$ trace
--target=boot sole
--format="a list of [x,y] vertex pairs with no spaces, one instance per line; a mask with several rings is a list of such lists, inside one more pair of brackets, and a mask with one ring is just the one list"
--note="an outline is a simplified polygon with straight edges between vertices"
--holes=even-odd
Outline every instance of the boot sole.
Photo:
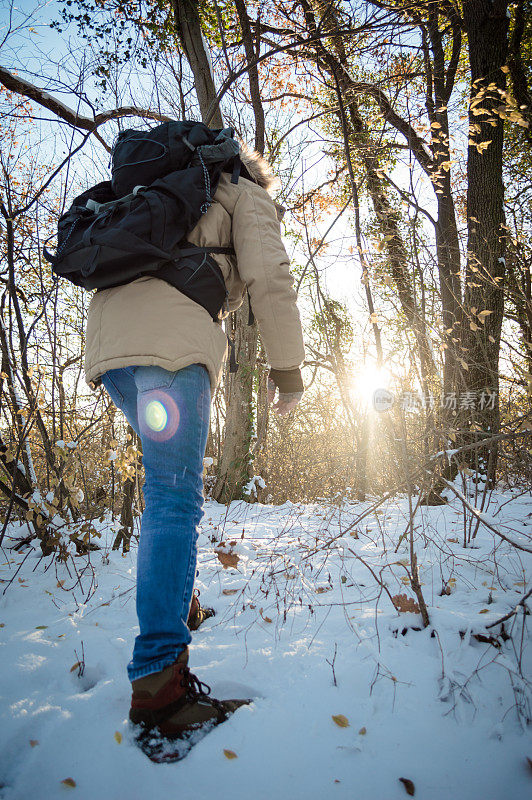
[[[212,719],[198,725],[193,729],[186,727],[183,731],[170,734],[163,734],[156,724],[148,729],[145,724],[145,719],[137,724],[134,719],[133,708],[130,713],[130,721],[136,727],[135,740],[140,749],[155,763],[169,763],[181,760],[189,753],[193,746],[203,739],[211,730],[224,722],[238,710],[240,706],[232,711],[227,711],[224,716],[219,719]],[[242,705],[250,704],[252,700],[242,702]]]
[[200,728],[171,738],[162,735],[155,729],[148,731],[143,729],[136,735],[135,740],[139,747],[153,763],[171,763],[179,761],[186,757],[194,745],[201,741],[219,722],[211,721],[203,724]]

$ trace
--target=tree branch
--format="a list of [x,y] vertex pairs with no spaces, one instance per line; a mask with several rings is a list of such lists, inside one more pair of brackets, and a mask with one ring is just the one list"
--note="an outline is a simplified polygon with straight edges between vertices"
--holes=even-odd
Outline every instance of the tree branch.
[[169,121],[170,117],[148,109],[142,109],[131,106],[125,106],[102,112],[91,117],[81,115],[45,91],[19,76],[15,75],[5,68],[0,66],[0,82],[6,89],[31,100],[50,111],[74,127],[92,132],[96,131],[98,127],[109,121],[129,116],[142,117],[159,121]]

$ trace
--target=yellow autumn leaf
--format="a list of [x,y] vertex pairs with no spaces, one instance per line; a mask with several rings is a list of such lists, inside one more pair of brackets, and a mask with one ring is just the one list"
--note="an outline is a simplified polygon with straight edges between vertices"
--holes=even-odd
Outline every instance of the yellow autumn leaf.
[[494,313],[492,310],[482,310],[484,311],[480,311],[477,316],[480,318],[482,318]]
[[359,735],[366,735],[367,731],[366,727],[362,727],[359,731]]
[[232,750],[224,749],[223,752],[225,757],[229,760],[235,759],[238,757],[236,753]]
[[61,783],[66,786],[72,788],[76,787],[76,783],[73,778],[69,777],[62,780]]
[[122,735],[119,731],[115,731],[114,736],[115,741],[119,744],[123,743],[122,742]]
[[481,614],[489,613],[489,610],[487,609],[482,609],[482,610],[478,612]]
[[81,663],[81,662],[77,661],[70,669],[71,674],[73,672],[80,667]]
[[337,725],[342,728],[350,727],[349,726],[350,724],[348,720],[344,715],[340,714],[338,715],[332,715],[332,719],[335,723]]

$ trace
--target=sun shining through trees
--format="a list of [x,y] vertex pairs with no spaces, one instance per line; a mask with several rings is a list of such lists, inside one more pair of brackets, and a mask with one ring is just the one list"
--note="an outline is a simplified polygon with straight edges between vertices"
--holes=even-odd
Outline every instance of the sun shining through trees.
[[371,407],[375,391],[379,389],[385,389],[390,390],[392,387],[392,377],[389,371],[385,368],[379,367],[375,364],[364,364],[353,376],[351,386],[351,394],[356,404],[360,404],[366,408]]

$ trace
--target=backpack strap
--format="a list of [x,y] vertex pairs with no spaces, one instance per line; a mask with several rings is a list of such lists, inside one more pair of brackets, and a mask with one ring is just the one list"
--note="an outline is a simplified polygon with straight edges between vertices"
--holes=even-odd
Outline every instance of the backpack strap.
[[199,252],[208,253],[213,253],[235,255],[235,251],[233,247],[213,246],[200,247],[200,246],[192,246],[185,248],[180,248],[175,257],[177,257],[193,255]]
[[255,322],[255,316],[252,308],[250,294],[249,295],[249,290],[247,288],[248,306],[248,326],[252,326]]
[[240,155],[237,155],[234,160],[233,173],[232,171],[231,184],[238,184],[239,179],[242,165]]
[[229,367],[229,371],[232,375],[238,371],[239,364],[236,359],[236,355],[235,344],[234,340],[226,333],[226,335],[230,352]]

